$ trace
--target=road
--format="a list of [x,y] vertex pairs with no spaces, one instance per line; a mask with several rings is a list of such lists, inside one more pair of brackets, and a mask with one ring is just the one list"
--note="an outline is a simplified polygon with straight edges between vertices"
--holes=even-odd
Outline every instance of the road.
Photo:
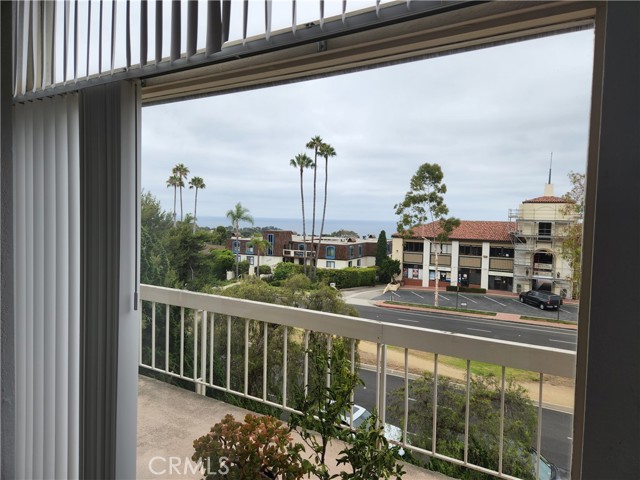
[[[456,307],[483,311],[500,312],[519,315],[562,320],[576,322],[578,314],[578,303],[568,302],[562,305],[559,310],[540,310],[537,306],[521,303],[517,296],[509,296],[448,292],[443,290],[439,294],[439,305],[447,307]],[[387,300],[428,305],[434,305],[434,291],[402,289],[398,291],[376,296],[374,300]]]
[[[572,414],[546,408],[542,408],[542,445],[541,452],[546,458],[557,466],[568,471],[570,467],[570,455],[572,444]],[[368,370],[360,369],[360,376],[366,385],[357,389],[355,393],[355,403],[371,410],[375,407],[376,383],[375,372]],[[387,403],[391,399],[390,393],[404,386],[404,378],[392,375],[387,375]],[[392,418],[387,420],[393,423]],[[397,420],[397,424],[402,423]]]
[[357,310],[362,318],[386,322],[483,337],[575,351],[577,335],[575,330],[567,330],[555,327],[550,327],[493,320],[489,317],[485,318],[472,318],[436,312],[421,312],[360,305],[353,305]]

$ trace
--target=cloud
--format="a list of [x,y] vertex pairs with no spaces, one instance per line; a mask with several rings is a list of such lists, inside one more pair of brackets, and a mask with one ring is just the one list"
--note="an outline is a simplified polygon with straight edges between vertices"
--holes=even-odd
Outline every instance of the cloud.
[[[199,194],[199,215],[221,216],[239,200],[257,217],[298,218],[300,207],[299,175],[288,161],[305,150],[305,143],[316,134],[335,147],[338,155],[330,160],[327,218],[395,220],[392,206],[403,198],[411,176],[422,162],[440,163],[448,189],[446,200],[452,215],[467,219],[505,220],[508,208],[515,208],[525,199],[541,195],[548,173],[550,155],[553,151],[553,181],[558,195],[568,190],[567,172],[584,170],[586,160],[593,42],[593,31],[583,31],[395,66],[270,88],[143,108],[143,188],[157,196],[166,210],[172,209],[173,192],[164,185],[173,165],[182,162],[191,168],[191,174],[203,177],[208,187]],[[310,171],[305,174],[306,201],[310,204],[312,187]],[[323,161],[318,170],[319,203],[324,182]],[[192,211],[192,191],[185,193],[185,211]]]

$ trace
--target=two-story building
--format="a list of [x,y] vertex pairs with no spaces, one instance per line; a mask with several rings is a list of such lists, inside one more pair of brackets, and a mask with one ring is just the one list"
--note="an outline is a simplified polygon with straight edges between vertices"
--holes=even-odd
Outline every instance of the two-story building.
[[[227,240],[227,248],[237,255],[240,261],[247,260],[250,265],[250,274],[258,263],[257,254],[260,253],[259,264],[264,265],[274,266],[281,262],[290,262],[302,265],[305,254],[309,264],[314,263],[318,242],[317,237],[312,244],[309,234],[306,238],[291,231],[281,230],[263,230],[262,235],[267,244],[266,251],[258,252],[251,243],[251,238],[240,237]],[[348,237],[322,237],[317,263],[319,268],[338,269],[353,267],[367,267],[375,265],[377,238],[370,236],[366,238]]]
[[402,266],[402,280],[406,285],[435,286],[436,270],[436,249],[438,249],[438,272],[440,284],[465,286],[512,291],[513,271],[514,247],[509,236],[514,227],[514,223],[501,221],[474,221],[462,220],[449,236],[449,241],[444,243],[434,242],[434,238],[440,231],[439,223],[435,222],[415,227],[411,237],[403,237],[397,234],[392,235],[392,258],[400,261]]

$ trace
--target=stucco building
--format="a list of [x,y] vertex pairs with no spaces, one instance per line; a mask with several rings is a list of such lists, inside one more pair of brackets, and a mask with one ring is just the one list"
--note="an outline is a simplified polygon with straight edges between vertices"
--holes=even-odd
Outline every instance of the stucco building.
[[456,285],[515,292],[542,289],[570,297],[572,272],[569,264],[561,255],[562,244],[568,227],[580,220],[573,211],[571,202],[553,195],[553,185],[546,184],[543,196],[523,201],[518,209],[509,211],[510,221],[478,221],[462,220],[459,226],[452,231],[447,242],[436,244],[432,240],[440,231],[438,221],[415,227],[411,237],[403,237],[394,233],[392,241],[392,257],[402,263],[402,280],[406,285],[434,286],[436,273],[436,248],[439,248],[437,272],[441,286]]
[[[319,268],[338,269],[353,267],[369,267],[375,265],[375,259],[377,243],[377,237],[358,238],[354,237],[323,237],[322,237],[317,263]],[[281,262],[290,262],[302,265],[305,254],[311,263],[315,257],[318,242],[316,237],[313,245],[309,234],[306,238],[306,243],[303,236],[290,231],[280,230],[263,230],[262,235],[268,246],[265,252],[260,252],[260,265],[274,266]],[[227,247],[242,260],[247,260],[251,266],[250,273],[257,264],[256,253],[258,253],[251,245],[251,238],[232,238],[227,241]]]

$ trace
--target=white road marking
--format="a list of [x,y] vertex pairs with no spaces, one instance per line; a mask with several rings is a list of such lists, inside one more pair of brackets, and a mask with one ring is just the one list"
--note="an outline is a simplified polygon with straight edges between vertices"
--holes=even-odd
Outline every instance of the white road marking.
[[459,296],[467,300],[473,302],[471,303],[476,303],[478,302],[474,300],[461,294],[459,294]]
[[502,303],[487,296],[484,297],[487,298],[487,299],[492,301],[502,306],[506,306],[506,305]]
[[419,321],[418,320],[406,319],[400,318],[395,319],[398,321],[402,321],[414,323],[419,323]]
[[550,339],[548,340],[552,342],[563,343],[568,344],[575,345],[576,342],[565,341],[561,340]]
[[391,291],[390,293],[393,295],[395,295],[397,297],[401,297],[401,295],[400,295],[395,292]]
[[411,293],[419,297],[420,298],[424,299],[425,297],[422,296],[413,291],[411,291]]
[[446,297],[440,293],[438,294],[439,298],[441,298],[448,301],[449,300],[451,300],[447,297]]
[[469,330],[482,332],[491,333],[491,331],[490,330],[480,329],[468,327],[465,329]]

